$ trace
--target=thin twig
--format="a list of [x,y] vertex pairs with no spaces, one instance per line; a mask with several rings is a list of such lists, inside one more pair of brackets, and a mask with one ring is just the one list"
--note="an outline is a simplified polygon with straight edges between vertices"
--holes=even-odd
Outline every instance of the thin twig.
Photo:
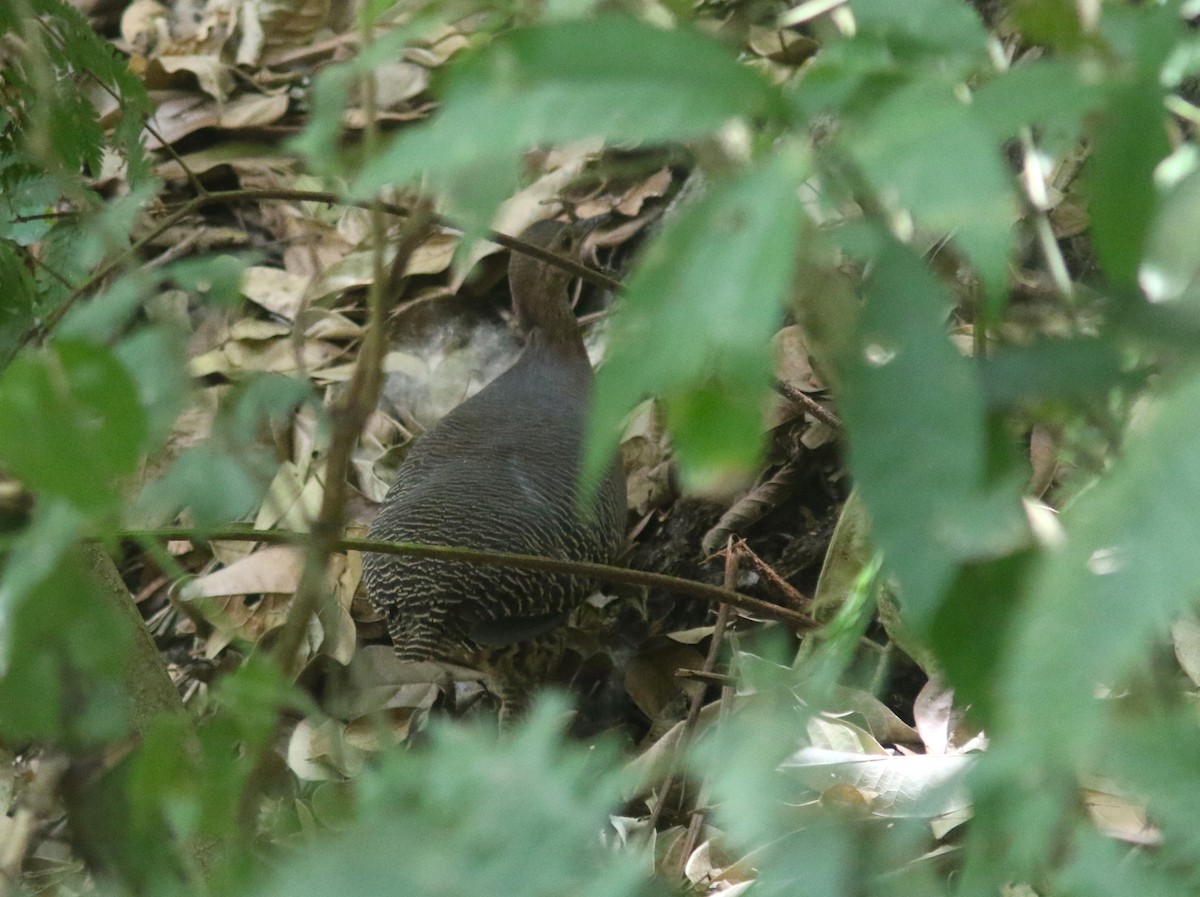
[[[817,628],[813,620],[792,610],[729,589],[658,573],[587,562],[570,561],[540,556],[410,542],[393,542],[343,537],[332,542],[335,549],[429,558],[441,560],[577,575],[608,582],[656,588],[717,605],[726,603],[756,617],[778,621],[796,630],[807,631]],[[312,538],[310,534],[278,530],[254,530],[247,527],[235,527],[201,531],[187,528],[168,528],[120,531],[118,538],[188,539],[200,541],[254,541],[266,544],[305,545]]]
[[811,606],[812,599],[791,585],[772,567],[760,558],[748,545],[744,539],[735,538],[733,544],[735,552],[741,557],[746,559],[763,580],[764,587],[787,606],[802,612],[804,608]]
[[[311,616],[318,611],[329,557],[337,548],[344,523],[349,468],[353,451],[365,421],[378,402],[382,384],[382,367],[387,348],[386,320],[398,294],[389,289],[391,278],[383,275],[381,245],[377,244],[376,273],[369,295],[369,322],[352,378],[346,390],[330,409],[333,428],[326,460],[325,485],[321,508],[313,525],[303,573],[290,611],[280,634],[276,654],[280,666],[288,677],[296,672],[299,651]],[[432,216],[428,203],[419,203],[405,224],[392,268],[403,272],[410,257],[424,237]],[[383,238],[382,218],[374,218],[376,237]]]
[[[710,787],[709,776],[705,774],[693,813],[679,853],[681,876],[684,867],[694,848],[705,817],[702,808],[707,805]],[[730,615],[729,605],[721,604],[708,651],[701,672],[711,674],[715,668]],[[692,702],[681,741],[682,747],[690,746],[703,704],[704,690],[698,690]],[[738,562],[738,553],[734,550],[732,536],[726,548],[724,575],[724,586],[731,589],[736,582]],[[722,702],[728,687],[726,685],[722,690]]]
[[[60,306],[47,315],[41,326],[32,328],[21,337],[21,348],[49,334],[79,299],[86,295],[151,242],[198,210],[211,205],[271,200],[335,204],[371,210],[375,203],[350,199],[331,192],[263,188],[259,189],[211,192],[191,199],[179,205],[168,207],[169,213],[161,223],[111,260],[75,289]],[[574,260],[562,257],[512,236],[490,231],[488,239],[508,249],[529,255],[607,290],[620,293],[622,286],[619,281]],[[406,217],[413,213],[411,208],[381,201],[377,206],[388,214]],[[443,216],[432,216],[430,223],[448,227],[456,226]]]
[[773,386],[778,393],[833,429],[840,432],[844,428],[841,420],[838,416],[821,404],[810,397],[802,391],[780,380],[775,380]]
[[[693,695],[678,739],[675,745],[659,799],[656,803],[647,825],[647,831],[652,833],[656,829],[662,810],[686,751],[690,747],[703,705],[705,689],[701,688]],[[718,614],[707,655],[700,673],[711,673],[715,665],[730,614],[729,603],[721,603],[718,608]],[[730,549],[726,555],[724,583],[727,591],[732,591],[731,585],[736,582],[736,554]]]

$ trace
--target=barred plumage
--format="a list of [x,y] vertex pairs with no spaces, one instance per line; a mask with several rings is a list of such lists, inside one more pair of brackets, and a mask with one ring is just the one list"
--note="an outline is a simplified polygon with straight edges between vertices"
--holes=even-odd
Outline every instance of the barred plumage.
[[[511,368],[432,427],[409,451],[369,533],[372,539],[422,542],[599,562],[611,561],[622,541],[625,507],[624,477],[614,461],[589,512],[580,513],[576,500],[577,478],[592,372],[566,293],[570,277],[556,268],[515,253],[510,264],[510,284],[519,321],[527,334],[527,347]],[[531,687],[556,656],[562,633],[555,631],[593,586],[587,579],[531,571],[367,553],[363,560],[369,599],[385,615],[397,655],[405,661],[434,661],[474,666],[486,674],[500,700],[502,724],[519,712]],[[561,254],[574,253],[582,234],[578,226],[543,221],[526,231],[522,239]]]

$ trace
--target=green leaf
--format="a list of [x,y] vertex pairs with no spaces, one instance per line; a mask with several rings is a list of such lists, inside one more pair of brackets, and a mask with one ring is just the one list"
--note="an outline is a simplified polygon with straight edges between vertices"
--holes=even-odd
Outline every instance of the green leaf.
[[967,106],[957,100],[946,84],[918,83],[894,92],[877,110],[846,131],[843,145],[857,160],[868,180],[885,201],[890,197],[911,212],[921,226],[949,236],[975,266],[995,305],[1006,297],[1008,258],[1012,241],[1010,231],[1018,216],[1009,178],[996,143]]
[[533,146],[599,136],[618,142],[657,142],[692,138],[711,132],[733,118],[780,119],[786,111],[779,92],[758,73],[738,63],[726,47],[687,28],[661,30],[629,18],[613,16],[510,31],[482,50],[453,65],[442,96],[443,108],[428,125],[402,133],[379,157],[368,164],[354,187],[358,194],[369,194],[388,184],[426,176],[475,224],[486,224],[495,206],[513,191],[522,153]]
[[1084,115],[1103,104],[1104,94],[1097,84],[1088,80],[1082,66],[1065,59],[1039,59],[1029,62],[1023,62],[986,83],[974,92],[972,102],[977,119],[985,125],[996,142],[1016,137],[1021,126],[1055,124],[1077,133]]
[[113,506],[118,500],[114,481],[135,471],[147,433],[147,422],[134,385],[126,370],[107,348],[82,343],[62,342],[41,353],[16,358],[0,378],[0,461],[32,490],[65,498],[84,511],[93,512]]
[[1118,346],[1110,339],[1079,338],[1075,339],[1039,339],[1025,346],[1003,348],[980,361],[980,373],[988,407],[994,409],[1015,407],[1025,403],[1077,399],[1081,397],[1101,397],[1114,387],[1134,382],[1133,376],[1123,370],[1123,360]]
[[1200,282],[1200,246],[1194,236],[1200,228],[1200,170],[1194,147],[1176,154],[1185,157],[1192,170],[1169,189],[1162,198],[1161,207],[1152,224],[1139,270],[1139,281],[1147,297],[1156,302],[1182,301],[1192,308],[1200,301]]
[[840,398],[848,438],[850,469],[872,519],[872,539],[885,553],[885,563],[902,585],[901,599],[907,622],[920,633],[927,626],[960,562],[1001,554],[1023,539],[1024,527],[1014,489],[986,493],[988,439],[982,391],[972,366],[949,342],[945,320],[951,297],[908,248],[885,238],[865,287],[866,299],[859,323],[855,350],[840,361],[843,389]]
[[63,503],[51,501],[37,516],[13,547],[0,584],[0,739],[12,743],[35,739],[76,746],[119,737],[126,729],[125,693],[122,685],[123,653],[127,648],[127,630],[111,605],[101,594],[72,548],[81,523],[77,514]]
[[1078,50],[1089,42],[1080,20],[1079,8],[1073,0],[1012,0],[1012,14],[1019,29],[1031,42],[1051,45],[1060,50]]
[[891,0],[853,0],[852,9],[858,29],[867,35],[883,35],[898,54],[911,57],[932,56],[941,68],[949,57],[968,55],[978,63],[986,62],[987,33],[979,16],[967,5],[951,0],[907,0],[903,3],[896,3]]
[[[31,166],[23,165],[5,165],[0,176],[0,237],[12,240],[21,246],[28,246],[40,240],[50,229],[54,221],[52,217],[36,218],[51,212],[60,195],[58,188],[54,181]],[[21,217],[33,220],[20,221]]]
[[142,327],[119,344],[114,351],[135,383],[140,402],[146,414],[148,433],[145,451],[152,452],[164,443],[176,419],[185,406],[190,382],[183,364],[187,353],[181,337],[162,327]]
[[1099,261],[1113,284],[1132,290],[1137,288],[1137,273],[1157,205],[1157,195],[1153,181],[1154,169],[1170,150],[1163,120],[1163,90],[1156,82],[1146,80],[1116,91],[1107,108],[1104,126],[1097,137],[1092,162],[1089,211],[1092,223],[1091,233]]
[[629,280],[625,301],[614,323],[608,357],[597,378],[586,466],[590,476],[602,469],[614,443],[619,421],[650,392],[657,392],[664,402],[685,477],[694,485],[709,487],[731,472],[745,473],[757,460],[761,445],[762,405],[771,370],[767,346],[780,321],[782,305],[795,267],[802,212],[795,195],[807,162],[782,147],[768,162],[725,183],[712,185],[709,193],[664,226]]
[[215,303],[228,306],[235,306],[242,301],[241,282],[245,269],[259,261],[258,257],[252,254],[234,255],[222,254],[178,261],[170,267],[169,274],[181,288],[202,294]]
[[416,897],[453,897],[494,892],[499,882],[506,897],[545,897],[570,894],[579,897],[633,897],[643,892],[645,871],[632,850],[609,850],[601,842],[617,804],[620,781],[608,744],[586,747],[564,742],[558,731],[565,707],[561,700],[542,701],[512,737],[496,741],[494,734],[472,727],[438,727],[423,751],[393,751],[360,778],[360,824],[345,836],[306,848],[257,891],[262,894],[312,895],[402,893]]
[[1193,374],[1177,384],[1138,417],[1125,454],[1108,473],[1061,515],[1067,541],[1041,560],[1029,586],[1028,607],[1007,657],[1004,689],[1015,730],[1081,762],[1102,746],[1106,730],[1099,722],[1105,708],[1092,697],[1097,683],[1116,684],[1145,651],[1149,639],[1162,635],[1173,618],[1194,606],[1200,569],[1195,512],[1200,503],[1200,446],[1195,411],[1200,405],[1200,376]]
[[0,372],[4,369],[8,361],[18,350],[22,337],[34,321],[34,310],[37,299],[35,283],[21,256],[8,241],[0,241],[0,283],[4,283],[6,293],[4,301],[0,303]]

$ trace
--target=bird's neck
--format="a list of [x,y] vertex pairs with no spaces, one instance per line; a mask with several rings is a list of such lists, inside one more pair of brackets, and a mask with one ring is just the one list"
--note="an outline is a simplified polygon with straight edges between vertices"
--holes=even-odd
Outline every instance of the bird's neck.
[[587,359],[587,353],[577,320],[567,301],[566,286],[553,277],[539,282],[527,283],[513,282],[514,303],[520,323],[527,335],[527,346],[566,357]]

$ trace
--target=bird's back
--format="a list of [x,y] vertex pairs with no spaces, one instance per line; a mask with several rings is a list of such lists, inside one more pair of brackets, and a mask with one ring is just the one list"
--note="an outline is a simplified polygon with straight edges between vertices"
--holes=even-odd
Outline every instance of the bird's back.
[[[611,561],[623,538],[624,479],[615,464],[600,485],[594,503],[580,507],[577,483],[588,397],[592,376],[586,357],[567,356],[534,344],[499,378],[446,416],[412,446],[369,534],[372,539],[421,542],[588,561]],[[372,603],[387,615],[390,634],[401,659],[463,661],[485,645],[525,641],[554,626],[586,596],[591,584],[582,578],[517,569],[369,553],[364,556],[364,574]]]

